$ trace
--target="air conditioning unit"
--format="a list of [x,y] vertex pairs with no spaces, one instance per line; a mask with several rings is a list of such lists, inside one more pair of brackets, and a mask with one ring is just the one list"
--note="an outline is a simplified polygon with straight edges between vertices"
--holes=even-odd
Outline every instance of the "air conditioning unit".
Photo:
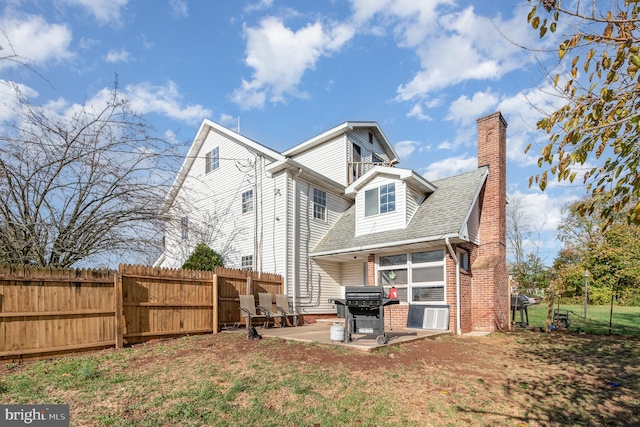
[[425,310],[423,323],[422,327],[423,329],[440,330],[448,330],[449,322],[449,308],[434,308],[426,307]]
[[419,328],[433,330],[449,330],[449,306],[428,306],[416,304],[410,304],[409,307],[407,321],[407,327]]

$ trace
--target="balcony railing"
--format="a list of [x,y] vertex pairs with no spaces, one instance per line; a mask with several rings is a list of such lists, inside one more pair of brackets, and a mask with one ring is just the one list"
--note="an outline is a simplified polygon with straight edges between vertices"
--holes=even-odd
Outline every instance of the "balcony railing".
[[348,184],[352,183],[375,166],[380,166],[393,167],[393,163],[386,161],[382,162],[348,162]]

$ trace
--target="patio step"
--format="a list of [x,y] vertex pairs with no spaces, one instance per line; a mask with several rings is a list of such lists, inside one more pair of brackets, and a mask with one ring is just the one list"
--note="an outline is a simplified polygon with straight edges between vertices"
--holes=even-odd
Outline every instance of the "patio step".
[[318,324],[332,325],[335,323],[333,322],[339,321],[341,325],[345,326],[344,325],[344,318],[339,318],[335,317],[337,318],[327,318],[317,319],[316,322]]

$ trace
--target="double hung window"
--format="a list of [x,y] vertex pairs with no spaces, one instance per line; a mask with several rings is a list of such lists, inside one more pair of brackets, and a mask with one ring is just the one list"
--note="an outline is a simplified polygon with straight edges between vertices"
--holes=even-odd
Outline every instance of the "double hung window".
[[253,209],[253,190],[249,190],[242,193],[242,214],[247,213],[252,211]]
[[376,188],[365,191],[365,216],[373,216],[373,215],[389,213],[395,211],[395,183],[389,183]]
[[325,221],[326,219],[327,197],[325,191],[314,188],[313,195],[313,214],[314,218]]
[[206,154],[205,165],[205,172],[208,173],[218,168],[219,166],[219,147],[217,147],[210,151]]

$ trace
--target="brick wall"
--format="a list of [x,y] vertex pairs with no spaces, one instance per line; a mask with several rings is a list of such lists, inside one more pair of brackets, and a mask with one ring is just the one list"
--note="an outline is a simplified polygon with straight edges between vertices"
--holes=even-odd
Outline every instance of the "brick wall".
[[477,255],[473,261],[470,297],[471,319],[470,329],[477,331],[491,331],[508,327],[508,275],[506,265],[506,132],[507,124],[500,113],[496,113],[477,119],[478,131],[478,166],[489,166],[489,174],[484,188],[481,194],[480,244],[477,250]]
[[375,273],[375,254],[369,254],[368,259],[367,269],[368,283],[369,286],[375,286],[376,282]]

